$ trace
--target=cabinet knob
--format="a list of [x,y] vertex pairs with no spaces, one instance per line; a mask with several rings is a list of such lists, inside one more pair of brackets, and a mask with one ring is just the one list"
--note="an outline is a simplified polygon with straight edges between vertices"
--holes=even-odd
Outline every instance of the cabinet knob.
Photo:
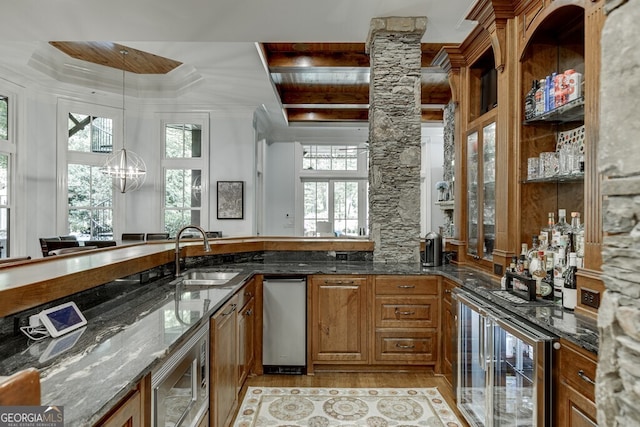
[[247,316],[251,316],[253,313],[252,314],[252,309],[249,309],[245,311],[245,315]]

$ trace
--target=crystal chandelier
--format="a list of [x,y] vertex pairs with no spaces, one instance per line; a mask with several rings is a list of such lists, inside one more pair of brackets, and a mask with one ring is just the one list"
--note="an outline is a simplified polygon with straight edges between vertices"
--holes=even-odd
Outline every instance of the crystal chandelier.
[[100,169],[103,173],[112,178],[114,186],[122,193],[134,191],[141,187],[145,180],[146,174],[146,165],[139,155],[131,151],[126,150],[125,145],[125,58],[129,51],[123,49],[119,52],[122,54],[122,71],[123,75],[122,80],[122,117],[122,149],[109,155],[104,166]]

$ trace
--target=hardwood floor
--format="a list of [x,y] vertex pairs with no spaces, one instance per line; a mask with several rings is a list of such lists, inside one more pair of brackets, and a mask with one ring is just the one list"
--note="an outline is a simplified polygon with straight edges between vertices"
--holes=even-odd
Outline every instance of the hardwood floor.
[[303,375],[269,375],[253,376],[248,378],[241,392],[241,403],[248,387],[354,387],[385,388],[390,387],[407,388],[411,387],[424,388],[437,387],[449,406],[453,409],[464,427],[468,426],[456,407],[452,389],[444,378],[428,372],[412,373],[317,373],[311,376]]

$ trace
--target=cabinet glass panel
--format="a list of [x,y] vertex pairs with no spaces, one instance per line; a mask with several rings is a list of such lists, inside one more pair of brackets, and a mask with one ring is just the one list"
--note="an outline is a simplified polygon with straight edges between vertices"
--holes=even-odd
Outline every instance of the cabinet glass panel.
[[467,136],[467,202],[468,210],[467,214],[468,218],[468,253],[474,255],[478,255],[478,217],[479,213],[478,182],[478,132],[473,132]]
[[473,421],[472,425],[487,426],[487,398],[486,394],[487,384],[487,371],[490,359],[486,356],[487,334],[485,333],[487,325],[485,317],[471,307],[464,304],[458,304],[458,315],[460,320],[458,324],[458,379],[457,396],[458,406],[468,421]]
[[537,420],[535,404],[536,400],[535,365],[534,347],[528,342],[524,341],[509,331],[494,324],[494,347],[493,393],[493,427],[516,426],[535,426]]
[[493,252],[495,237],[495,184],[496,170],[495,159],[495,145],[496,127],[495,122],[483,127],[483,139],[482,143],[483,155],[483,169],[482,173],[483,179],[483,193],[482,230],[484,243],[483,252],[483,258],[489,260],[493,259],[492,252]]

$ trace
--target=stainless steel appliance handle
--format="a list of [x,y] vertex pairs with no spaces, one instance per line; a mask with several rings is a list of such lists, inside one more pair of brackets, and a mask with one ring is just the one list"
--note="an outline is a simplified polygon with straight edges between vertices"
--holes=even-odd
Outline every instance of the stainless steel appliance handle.
[[478,317],[480,321],[479,324],[479,350],[478,354],[479,358],[479,364],[482,369],[485,370],[485,360],[486,362],[485,355],[485,324],[486,318],[482,315]]

